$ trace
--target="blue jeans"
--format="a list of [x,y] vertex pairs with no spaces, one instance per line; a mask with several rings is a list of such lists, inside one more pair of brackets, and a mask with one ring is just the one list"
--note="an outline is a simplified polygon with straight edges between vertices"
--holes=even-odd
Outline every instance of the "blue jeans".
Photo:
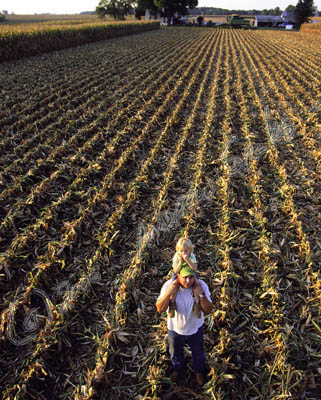
[[192,362],[193,368],[195,372],[203,372],[205,368],[205,361],[204,338],[204,325],[202,325],[195,334],[191,335],[181,335],[171,330],[168,331],[168,335],[169,351],[171,357],[173,369],[181,372],[184,368],[184,345],[187,344],[190,346],[192,353]]

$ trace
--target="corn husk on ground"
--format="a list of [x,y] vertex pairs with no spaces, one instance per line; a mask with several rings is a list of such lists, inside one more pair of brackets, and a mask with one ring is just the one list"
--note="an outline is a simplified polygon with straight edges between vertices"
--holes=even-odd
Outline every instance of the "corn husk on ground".
[[[158,31],[103,42],[0,66],[6,79],[2,84],[0,108],[1,150],[0,194],[1,338],[0,388],[3,399],[318,399],[321,391],[320,254],[321,79],[319,43],[300,33],[286,32],[201,29],[165,29]],[[214,305],[213,313],[206,317],[207,382],[202,389],[195,386],[190,351],[186,349],[186,373],[182,384],[174,385],[168,378],[170,367],[166,338],[166,315],[156,315],[155,303],[162,285],[171,275],[171,261],[179,235],[188,235],[195,245],[201,277],[209,285]]]

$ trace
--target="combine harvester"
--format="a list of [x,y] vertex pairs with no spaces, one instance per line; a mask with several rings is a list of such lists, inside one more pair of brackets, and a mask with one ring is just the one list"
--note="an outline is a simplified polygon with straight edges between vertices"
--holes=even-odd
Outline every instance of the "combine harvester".
[[251,25],[250,21],[247,19],[236,14],[232,14],[231,16],[227,16],[227,24],[231,25],[233,27],[250,27]]

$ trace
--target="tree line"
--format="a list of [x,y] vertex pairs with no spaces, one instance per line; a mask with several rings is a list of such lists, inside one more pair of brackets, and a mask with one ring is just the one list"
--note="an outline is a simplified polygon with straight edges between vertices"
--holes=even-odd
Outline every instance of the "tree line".
[[[229,15],[233,14],[250,15],[281,15],[282,11],[279,6],[273,9],[255,10],[230,10],[212,7],[197,7],[199,0],[100,0],[95,12],[102,18],[106,15],[112,15],[115,19],[122,20],[127,14],[135,13],[136,18],[140,19],[145,13],[146,9],[149,9],[151,14],[156,16],[158,14],[171,20],[177,12],[180,15]],[[316,8],[313,3],[313,0],[298,0],[297,6],[289,5],[284,11],[292,12],[295,15],[296,25],[299,28],[303,22],[308,22],[310,17],[316,14]]]
[[[256,10],[256,9],[249,10],[233,9],[227,9],[211,7],[197,7],[197,8],[189,10],[189,15],[229,15],[233,14],[248,15],[280,15],[282,11],[279,7],[277,7],[273,9]],[[291,7],[295,7],[293,6],[288,6]]]

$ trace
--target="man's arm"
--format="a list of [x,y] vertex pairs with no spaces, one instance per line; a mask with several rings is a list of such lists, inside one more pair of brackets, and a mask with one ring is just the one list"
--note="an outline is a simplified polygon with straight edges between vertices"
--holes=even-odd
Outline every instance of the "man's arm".
[[200,297],[200,304],[202,311],[206,314],[212,313],[211,312],[213,308],[213,304],[207,298],[205,294],[203,297]]
[[161,313],[167,310],[168,306],[169,306],[170,300],[171,295],[173,295],[177,293],[179,286],[179,282],[177,278],[176,280],[172,282],[162,297],[158,299],[156,303],[156,307],[158,312]]

